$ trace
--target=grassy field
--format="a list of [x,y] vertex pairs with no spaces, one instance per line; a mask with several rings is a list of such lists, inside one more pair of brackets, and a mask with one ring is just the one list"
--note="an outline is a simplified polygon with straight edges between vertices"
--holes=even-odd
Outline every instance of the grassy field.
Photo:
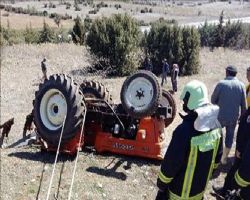
[[[21,30],[26,28],[27,27],[31,27],[35,29],[38,29],[43,27],[43,23],[46,22],[50,27],[54,28],[58,28],[58,27],[52,18],[37,16],[33,16],[22,14],[11,13],[5,12],[7,11],[2,11],[1,14],[1,25],[4,27],[8,27],[8,26],[12,29]],[[61,28],[71,29],[73,27],[74,23],[74,21],[72,20],[61,20],[60,25]],[[8,13],[8,16],[4,16],[7,14],[5,13]]]
[[[234,1],[230,4],[227,2],[219,2],[209,3],[206,1],[177,1],[174,5],[172,1],[168,2],[166,0],[163,4],[159,4],[154,6],[128,3],[113,1],[107,1],[108,7],[101,8],[97,14],[89,14],[89,11],[94,9],[93,7],[80,5],[81,11],[74,11],[73,1],[69,1],[72,5],[70,9],[66,9],[65,5],[60,4],[60,1],[53,1],[57,8],[44,8],[44,4],[49,2],[26,1],[22,2],[18,2],[12,5],[13,7],[34,8],[39,11],[46,11],[49,13],[67,14],[75,18],[77,15],[84,19],[88,14],[91,19],[104,16],[109,16],[116,13],[126,13],[134,17],[138,20],[141,20],[147,23],[163,18],[170,20],[175,19],[180,24],[184,24],[194,22],[203,22],[206,20],[217,20],[223,9],[226,18],[233,18],[250,17],[250,2],[245,2],[241,5],[238,1]],[[10,27],[16,29],[24,29],[25,27],[30,25],[35,28],[42,27],[43,21],[44,19],[51,26],[56,27],[56,25],[52,19],[41,17],[32,16],[20,14],[9,13],[9,16],[5,16],[6,14],[1,9],[1,24],[6,27],[9,22]],[[73,22],[72,20],[62,21],[62,26],[65,28],[72,26]],[[152,9],[152,13],[141,13],[141,9]],[[116,4],[120,4],[122,8],[116,9],[115,7]],[[95,5],[102,1],[94,1]]]
[[[74,76],[78,83],[85,79],[93,79],[103,82],[109,89],[116,103],[120,102],[120,92],[121,86],[125,78],[109,78],[101,76],[87,74],[85,69],[89,66],[91,62],[89,54],[83,47],[70,44],[45,44],[43,45],[19,45],[2,48],[1,81],[1,122],[5,121],[11,117],[15,117],[15,123],[11,131],[9,141],[11,148],[1,149],[1,196],[3,200],[24,200],[45,199],[46,196],[54,158],[54,154],[41,154],[38,148],[26,146],[17,148],[14,144],[22,138],[22,130],[26,115],[31,111],[35,92],[42,77],[40,66],[40,62],[45,55],[48,60],[48,74],[61,73],[65,73]],[[73,200],[89,199],[98,200],[102,199],[119,200],[125,200],[129,199],[138,200],[144,199],[151,200],[155,197],[157,190],[156,185],[156,181],[159,170],[159,162],[152,161],[145,159],[106,154],[100,156],[94,152],[89,152],[85,151],[80,154],[73,192]],[[193,79],[202,80],[207,85],[210,96],[217,82],[225,77],[225,67],[229,64],[237,65],[239,72],[237,77],[246,84],[245,72],[250,62],[250,51],[245,50],[239,51],[234,51],[221,48],[216,49],[212,52],[207,49],[201,49],[200,59],[202,68],[199,75],[187,77],[180,77],[179,82],[179,90],[174,97],[177,103],[178,111],[181,111],[182,106],[179,100],[180,91],[187,82]],[[61,200],[67,199],[73,167],[73,161],[64,157],[60,156],[60,161],[56,168],[55,178],[52,189],[51,197],[56,196]],[[211,189],[211,184],[222,184],[224,179],[224,174],[218,178],[210,182],[208,191],[206,195],[206,200],[214,199],[208,194]],[[176,119],[166,130],[170,141],[173,129],[182,121],[177,114]],[[169,81],[164,87],[170,89]]]

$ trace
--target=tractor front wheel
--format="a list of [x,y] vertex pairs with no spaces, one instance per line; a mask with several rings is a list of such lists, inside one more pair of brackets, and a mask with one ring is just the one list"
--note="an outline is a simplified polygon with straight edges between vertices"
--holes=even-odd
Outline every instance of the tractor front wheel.
[[34,121],[38,132],[42,139],[43,139],[50,144],[54,145],[58,144],[62,128],[64,122],[64,128],[62,138],[62,143],[63,143],[73,138],[78,130],[82,124],[84,109],[85,111],[84,97],[80,90],[78,85],[74,82],[72,78],[63,74],[56,74],[51,76],[41,84],[39,86],[39,90],[35,94],[35,99],[33,103],[34,109]]
[[129,115],[135,118],[141,118],[143,117],[152,115],[156,110],[159,104],[159,103],[161,96],[161,89],[155,75],[149,71],[141,70],[126,79],[122,87],[121,94],[121,101],[124,108]]

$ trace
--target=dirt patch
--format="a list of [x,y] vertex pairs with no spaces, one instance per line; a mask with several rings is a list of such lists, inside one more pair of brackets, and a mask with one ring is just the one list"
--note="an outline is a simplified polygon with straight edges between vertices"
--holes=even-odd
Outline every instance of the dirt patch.
[[[109,89],[114,98],[115,102],[120,102],[119,92],[122,84],[125,78],[105,78],[101,76],[88,76],[85,72],[86,67],[89,66],[89,56],[87,52],[83,47],[70,44],[63,44],[59,45],[51,44],[46,44],[42,45],[20,45],[2,48],[1,83],[1,122],[15,116],[15,123],[10,133],[9,144],[13,144],[11,148],[1,149],[1,196],[3,200],[24,200],[45,199],[46,197],[55,154],[42,154],[38,148],[24,147],[18,148],[14,147],[20,140],[22,136],[22,130],[26,116],[31,110],[35,92],[42,77],[40,66],[43,56],[47,57],[48,74],[61,73],[74,74],[75,79],[80,83],[84,79],[94,79],[103,82]],[[74,186],[72,199],[112,199],[123,200],[132,199],[137,200],[146,199],[150,200],[155,198],[157,189],[155,184],[161,163],[146,159],[107,154],[100,155],[92,151],[80,153]],[[205,82],[211,95],[216,83],[225,76],[225,66],[229,64],[233,64],[237,66],[239,71],[238,78],[246,83],[245,72],[250,62],[250,51],[242,51],[238,52],[220,48],[212,52],[207,49],[202,49],[200,56],[202,68],[199,75],[187,77],[180,77],[179,82],[179,90],[175,96],[179,112],[182,106],[179,100],[180,91],[187,82],[193,79],[201,80]],[[54,196],[61,200],[67,199],[73,168],[73,160],[66,156],[60,156],[59,162],[57,166],[50,199],[55,199]],[[172,132],[181,120],[177,114],[176,120],[166,129],[170,141]],[[213,181],[213,183],[222,185],[224,174]],[[213,199],[208,193],[206,199]],[[169,82],[163,87],[170,88]],[[211,183],[210,181],[208,192],[211,188]]]

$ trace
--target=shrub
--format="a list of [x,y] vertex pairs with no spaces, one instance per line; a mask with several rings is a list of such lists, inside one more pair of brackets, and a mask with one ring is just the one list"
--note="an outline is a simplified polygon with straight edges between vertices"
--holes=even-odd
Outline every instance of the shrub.
[[71,7],[71,5],[68,1],[66,4],[66,9],[70,9]]
[[115,4],[114,8],[115,7],[117,10],[122,7],[121,6],[120,4]]
[[60,16],[56,16],[54,19],[54,21],[58,27],[60,26],[61,18]]
[[4,17],[8,17],[9,15],[9,13],[5,13],[1,15]]
[[238,22],[231,23],[230,20],[225,24],[227,25],[223,25],[223,21],[221,17],[220,18],[220,23],[217,25],[213,25],[215,24],[209,25],[208,25],[207,21],[203,26],[199,28],[199,32],[201,37],[201,46],[207,46],[212,48],[217,47],[227,47],[240,49],[245,48],[249,48],[249,42],[250,42],[249,38],[250,32],[243,23],[238,21]]
[[181,70],[182,74],[189,75],[195,74],[199,73],[200,67],[199,61],[200,41],[200,36],[197,30],[198,29],[186,27],[182,29],[183,39],[183,58],[181,66],[182,66]]
[[244,24],[239,21],[234,23],[231,23],[229,20],[225,27],[225,34],[224,43],[224,47],[230,47],[240,49],[247,48],[248,46],[248,34],[244,26]]
[[89,31],[90,27],[92,23],[92,19],[88,16],[90,15],[86,15],[86,18],[84,20],[84,29],[87,31]]
[[90,14],[98,14],[96,13],[100,10],[96,8],[94,10],[90,10],[89,13]]
[[48,24],[44,21],[43,25],[43,29],[39,32],[39,37],[38,42],[41,43],[52,43],[54,41],[55,37],[54,31],[50,28]]
[[93,6],[93,0],[87,0],[87,4],[91,6],[92,4]]
[[89,31],[86,42],[89,47],[91,52],[96,55],[102,65],[102,69],[106,70],[110,70],[112,75],[127,75],[133,73],[137,69],[138,65],[138,61],[137,54],[138,56],[139,33],[139,28],[136,21],[128,15],[117,14],[109,18],[96,19],[92,24]]
[[32,29],[31,25],[30,27],[26,27],[26,28],[24,32],[24,37],[25,43],[31,44],[32,43],[38,43],[39,41],[39,39],[38,32],[33,29]]
[[43,16],[48,16],[48,13],[45,9],[43,12]]
[[198,73],[199,69],[199,46],[200,42],[199,33],[195,29],[183,28],[180,27],[175,24],[174,26],[168,24],[163,21],[159,21],[152,24],[150,32],[146,36],[146,51],[152,59],[154,67],[154,72],[157,74],[161,73],[162,67],[162,59],[166,58],[171,66],[173,62],[178,63],[181,67],[181,74],[186,75]]
[[49,8],[56,8],[56,5],[51,2],[49,4]]
[[0,9],[5,9],[5,5],[1,4],[0,5]]
[[22,43],[24,42],[24,37],[23,39],[21,31],[14,30],[9,28],[4,28],[0,26],[0,39],[1,37],[0,43],[1,47],[3,45],[10,45]]
[[84,44],[85,34],[84,26],[80,17],[78,15],[77,18],[75,20],[75,24],[73,28],[72,34],[72,38],[74,43],[82,45]]
[[209,25],[206,20],[204,24],[201,28],[198,29],[200,34],[201,45],[202,47],[207,46],[211,46],[213,41],[212,36],[215,29],[215,26],[213,25]]

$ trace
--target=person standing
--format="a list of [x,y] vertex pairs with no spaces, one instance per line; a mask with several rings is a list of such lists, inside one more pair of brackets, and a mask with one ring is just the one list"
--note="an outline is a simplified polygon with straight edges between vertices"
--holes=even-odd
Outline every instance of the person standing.
[[171,76],[172,88],[173,92],[177,92],[177,83],[179,72],[179,68],[178,64],[173,64],[173,66],[171,72]]
[[167,59],[165,58],[163,59],[162,74],[162,80],[161,85],[162,87],[165,81],[167,84],[167,74],[169,71],[169,64],[167,63]]
[[203,199],[204,192],[212,173],[214,169],[220,161],[222,150],[222,134],[220,125],[217,119],[219,111],[219,106],[210,104],[208,98],[208,92],[205,84],[197,80],[193,80],[185,85],[180,98],[183,102],[183,109],[187,114],[186,116],[182,116],[183,122],[175,129],[170,143],[161,165],[161,169],[157,181],[157,185],[159,189],[155,200],[164,200],[168,199],[173,200],[187,200],[192,199],[199,200]]
[[41,67],[43,75],[43,78],[44,80],[47,79],[47,69],[46,62],[46,58],[44,58],[41,63]]
[[152,72],[153,70],[153,66],[149,57],[146,57],[144,63],[144,69]]
[[218,83],[215,88],[212,95],[211,100],[212,103],[218,105],[220,108],[218,118],[223,128],[224,126],[226,130],[225,143],[225,149],[224,147],[221,163],[226,165],[229,153],[233,143],[234,134],[236,125],[239,118],[239,111],[241,111],[241,117],[246,110],[246,97],[244,84],[237,79],[236,76],[237,72],[237,68],[233,66],[229,65],[226,69],[226,78]]

